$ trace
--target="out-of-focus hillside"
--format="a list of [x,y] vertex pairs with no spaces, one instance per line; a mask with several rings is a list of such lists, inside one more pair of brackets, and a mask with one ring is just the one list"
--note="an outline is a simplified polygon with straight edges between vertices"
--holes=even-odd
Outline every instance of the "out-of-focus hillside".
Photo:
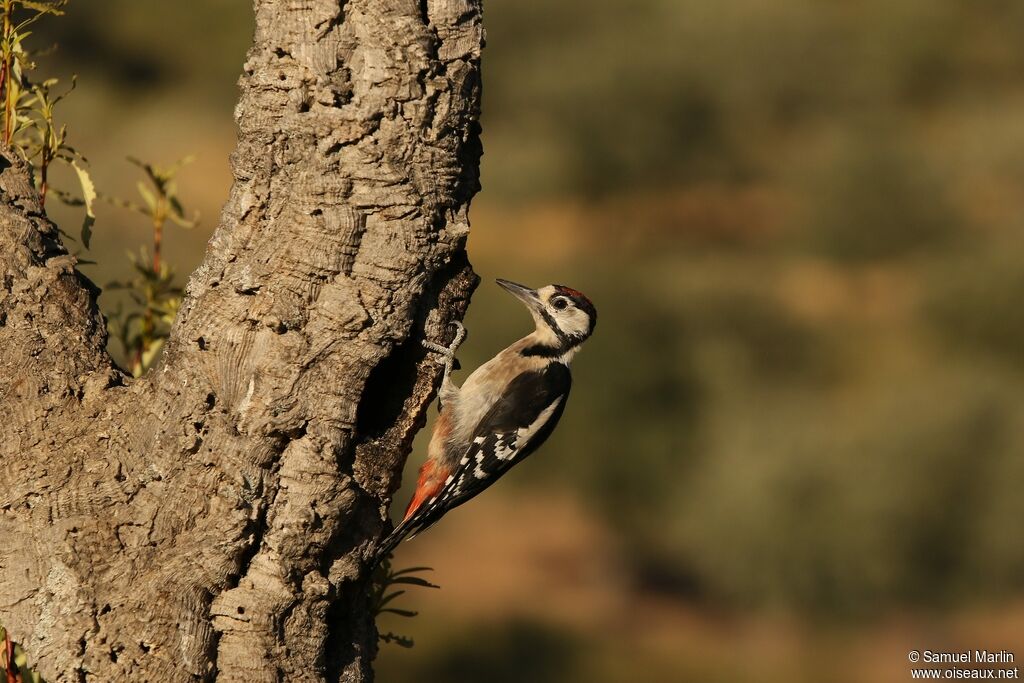
[[[407,596],[419,618],[384,625],[416,637],[413,652],[384,647],[381,680],[496,681],[902,681],[909,649],[1013,648],[1019,642],[1024,554],[1016,533],[1024,502],[1024,160],[1024,4],[1013,0],[922,0],[824,3],[807,0],[496,1],[486,7],[483,191],[474,205],[469,255],[484,279],[467,321],[471,336],[460,356],[469,369],[527,330],[528,317],[490,282],[500,276],[537,285],[556,280],[588,292],[601,312],[596,334],[576,361],[574,392],[562,424],[547,446],[500,485],[397,553],[397,564],[431,564],[443,589]],[[182,198],[204,216],[201,228],[167,235],[168,256],[184,276],[198,261],[228,189],[234,86],[252,26],[245,2],[164,3],[121,0],[73,0],[67,17],[42,27],[62,47],[41,66],[81,77],[64,110],[72,142],[89,157],[100,191],[123,196],[135,191],[127,154],[159,162],[198,154],[180,180]],[[122,251],[142,244],[146,233],[129,214],[101,207],[89,272],[101,285],[129,269]],[[406,470],[412,480],[424,443]]]

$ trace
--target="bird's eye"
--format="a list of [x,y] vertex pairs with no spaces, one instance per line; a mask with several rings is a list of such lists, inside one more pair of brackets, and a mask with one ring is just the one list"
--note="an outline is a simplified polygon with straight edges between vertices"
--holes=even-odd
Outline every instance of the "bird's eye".
[[553,307],[559,310],[562,310],[566,308],[568,304],[567,300],[564,298],[559,297],[559,298],[554,299],[552,303]]

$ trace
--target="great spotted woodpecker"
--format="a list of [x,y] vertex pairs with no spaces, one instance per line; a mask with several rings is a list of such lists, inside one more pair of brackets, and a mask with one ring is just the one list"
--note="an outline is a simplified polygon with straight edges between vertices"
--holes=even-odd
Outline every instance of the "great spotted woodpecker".
[[430,527],[452,509],[481,493],[513,466],[535,451],[550,435],[562,415],[571,386],[570,361],[595,328],[597,313],[591,301],[579,291],[560,285],[551,285],[535,290],[499,278],[497,283],[527,306],[537,328],[470,374],[460,389],[450,379],[455,352],[466,334],[460,323],[453,345],[447,348],[426,341],[423,345],[445,357],[445,369],[439,394],[441,409],[428,449],[428,458],[420,470],[417,487],[403,520],[375,550],[379,559],[391,552],[398,543]]

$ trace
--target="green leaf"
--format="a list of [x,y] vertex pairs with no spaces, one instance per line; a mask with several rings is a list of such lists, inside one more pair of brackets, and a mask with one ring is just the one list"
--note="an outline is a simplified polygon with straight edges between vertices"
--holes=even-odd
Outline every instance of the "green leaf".
[[383,607],[388,604],[392,601],[405,593],[406,592],[401,590],[390,594],[386,596],[379,602],[378,606],[379,610]]
[[151,192],[141,180],[137,184],[138,191],[143,198],[149,210],[150,215],[155,211],[156,203],[156,199],[152,192]]
[[34,10],[41,14],[46,14],[58,16],[63,16],[64,12],[58,8],[64,4],[63,2],[55,3],[52,4],[44,2],[40,2],[32,0],[20,0],[20,4],[25,8]]
[[97,197],[95,186],[88,172],[75,161],[70,161],[71,165],[75,171],[82,189],[83,201],[85,206],[86,214],[82,227],[81,235],[83,244],[88,250],[92,234],[92,227],[95,222],[94,203]]
[[190,154],[180,159],[172,164],[169,170],[169,175],[176,175],[179,170],[184,166],[193,163],[197,157]]
[[133,211],[144,215],[148,215],[144,208],[130,201],[100,193],[99,198],[104,201],[117,207]]
[[198,224],[199,218],[198,212],[194,214],[192,219],[185,219],[185,211],[178,198],[174,195],[170,195],[168,198],[172,210],[169,217],[174,223],[183,228],[190,229],[194,227]]
[[404,648],[411,648],[415,645],[413,639],[408,637],[399,635],[392,632],[387,632],[379,635],[380,640],[386,643],[393,643]]
[[57,197],[63,203],[68,206],[76,207],[85,205],[85,202],[80,198],[57,188],[51,187],[50,192]]
[[[65,98],[68,95],[73,92],[77,85],[77,74],[73,74],[71,77],[71,83],[68,89],[53,99],[52,104],[55,105]],[[48,83],[52,85],[56,85],[59,82],[58,79],[48,79],[44,84]]]
[[91,216],[86,215],[83,221],[81,232],[81,238],[83,246],[87,249],[89,249],[92,235],[92,227],[95,222],[95,218]]
[[403,569],[392,573],[392,577],[397,577],[402,576],[408,574],[419,573],[427,571],[434,571],[432,567],[422,566],[416,566]]
[[62,145],[62,151],[75,158],[87,163],[88,159],[83,155],[74,147],[70,145]]
[[159,187],[162,185],[160,176],[154,166],[141,161],[133,157],[127,157],[128,161],[142,169],[147,175],[153,184]]
[[422,578],[406,576],[407,577],[400,577],[392,579],[391,584],[402,584],[413,585],[423,587],[439,589],[441,587]]

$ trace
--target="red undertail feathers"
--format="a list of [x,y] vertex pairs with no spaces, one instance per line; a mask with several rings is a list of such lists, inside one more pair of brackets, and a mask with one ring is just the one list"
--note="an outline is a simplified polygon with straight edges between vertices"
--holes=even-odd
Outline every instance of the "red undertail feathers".
[[410,519],[422,504],[439,493],[445,482],[449,472],[441,468],[433,461],[427,460],[420,469],[417,487],[406,511],[403,521]]

